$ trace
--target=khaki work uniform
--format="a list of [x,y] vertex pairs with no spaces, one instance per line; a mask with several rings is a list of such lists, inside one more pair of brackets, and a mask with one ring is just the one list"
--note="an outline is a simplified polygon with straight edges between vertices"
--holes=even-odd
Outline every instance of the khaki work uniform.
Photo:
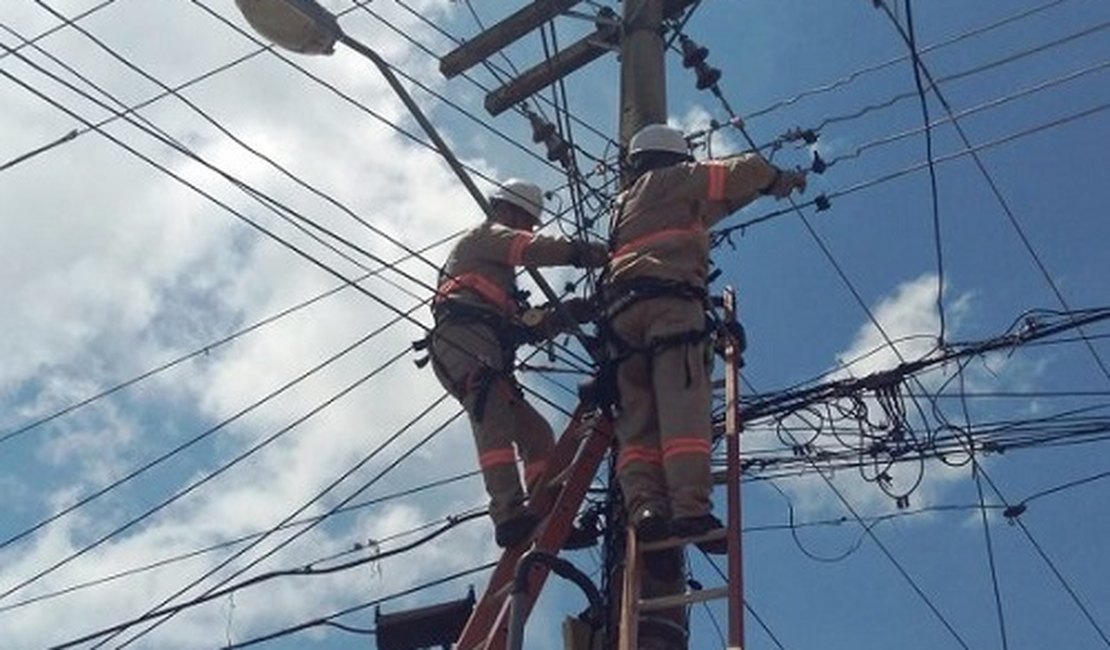
[[462,236],[445,265],[433,307],[436,324],[432,334],[430,351],[436,376],[442,385],[462,404],[469,417],[477,448],[479,464],[490,499],[490,515],[496,525],[524,514],[526,497],[517,467],[517,452],[524,462],[525,482],[530,486],[542,474],[555,439],[550,425],[524,398],[512,374],[516,344],[513,326],[520,308],[515,281],[515,267],[523,265],[537,267],[574,264],[583,245],[565,239],[542,236],[487,221]]
[[[620,407],[614,429],[620,444],[618,475],[629,514],[647,507],[666,517],[696,517],[711,512],[711,384],[707,363],[709,353],[705,319],[709,247],[708,228],[755,198],[776,179],[777,170],[758,155],[743,155],[715,161],[683,163],[643,173],[620,197],[611,237],[612,255],[602,291],[611,320],[608,326],[619,342],[615,351],[620,363],[615,373]],[[682,554],[673,554],[663,565],[678,563],[662,576],[643,575],[645,596],[679,593],[683,588]],[[680,608],[664,613],[685,628],[684,612]]]

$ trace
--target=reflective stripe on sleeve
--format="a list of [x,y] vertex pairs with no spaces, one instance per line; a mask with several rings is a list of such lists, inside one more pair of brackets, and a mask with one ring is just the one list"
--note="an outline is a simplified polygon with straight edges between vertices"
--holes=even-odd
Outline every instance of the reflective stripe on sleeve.
[[719,201],[725,199],[725,193],[726,179],[728,171],[726,165],[711,163],[707,163],[708,180],[707,197],[709,201]]
[[525,251],[530,244],[534,241],[535,235],[528,233],[522,233],[515,236],[511,242],[508,250],[507,263],[511,266],[519,266],[523,264],[523,259]]

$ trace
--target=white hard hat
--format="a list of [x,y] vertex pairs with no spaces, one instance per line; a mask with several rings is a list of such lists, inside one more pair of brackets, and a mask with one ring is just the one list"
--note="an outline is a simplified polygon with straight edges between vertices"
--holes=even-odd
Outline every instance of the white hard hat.
[[518,179],[510,179],[505,181],[488,196],[489,201],[505,201],[522,209],[538,222],[540,218],[543,205],[543,192],[537,185]]
[[663,124],[651,124],[643,127],[633,135],[629,142],[629,156],[640,153],[654,151],[673,153],[689,157],[689,150],[685,139],[681,131]]

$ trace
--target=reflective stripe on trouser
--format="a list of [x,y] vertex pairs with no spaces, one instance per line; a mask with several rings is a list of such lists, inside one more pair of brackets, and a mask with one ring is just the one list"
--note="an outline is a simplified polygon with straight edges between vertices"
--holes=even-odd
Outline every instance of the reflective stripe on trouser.
[[[674,517],[698,516],[710,512],[712,483],[709,459],[711,428],[711,387],[705,360],[706,342],[665,347],[650,353],[637,353],[622,362],[616,373],[621,406],[615,429],[622,448],[619,476],[629,512],[635,512],[646,505]],[[611,324],[615,333],[632,346],[642,349],[654,339],[704,329],[704,311],[697,301],[666,298],[643,300],[626,309]],[[661,462],[657,463],[638,450],[655,450]]]
[[[457,398],[468,413],[486,489],[490,499],[490,515],[496,525],[523,513],[525,496],[517,466],[514,445],[524,461],[527,476],[540,470],[554,445],[554,434],[546,420],[520,396],[513,382],[501,373],[489,372],[509,365],[503,357],[502,348],[491,328],[482,323],[447,324],[438,327],[432,340],[431,353],[435,361],[433,365],[437,377],[443,386]],[[482,390],[481,381],[491,381],[488,390]],[[479,409],[478,399],[484,395],[484,408]],[[480,409],[482,418],[476,416]]]

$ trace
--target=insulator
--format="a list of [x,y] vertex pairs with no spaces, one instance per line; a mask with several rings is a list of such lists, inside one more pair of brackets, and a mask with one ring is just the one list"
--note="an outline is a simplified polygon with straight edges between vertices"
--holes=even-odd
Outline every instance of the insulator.
[[815,197],[814,202],[817,212],[821,212],[830,209],[831,205],[830,200],[823,194]]
[[706,47],[699,46],[698,44],[688,37],[683,37],[681,43],[683,58],[683,66],[687,68],[693,68],[704,63],[708,55],[709,51]]
[[813,151],[813,161],[810,170],[817,174],[823,174],[827,168],[827,163],[822,158],[818,151]]
[[531,123],[533,131],[532,138],[534,143],[544,142],[555,133],[555,129],[554,125],[538,116],[534,113],[529,113],[528,117]]
[[715,86],[721,77],[721,71],[709,65],[703,63],[698,65],[696,69],[697,75],[696,89],[703,90]]
[[553,136],[546,141],[547,150],[547,160],[554,162],[559,162],[565,166],[569,165],[569,157],[570,145],[564,140],[557,136]]

